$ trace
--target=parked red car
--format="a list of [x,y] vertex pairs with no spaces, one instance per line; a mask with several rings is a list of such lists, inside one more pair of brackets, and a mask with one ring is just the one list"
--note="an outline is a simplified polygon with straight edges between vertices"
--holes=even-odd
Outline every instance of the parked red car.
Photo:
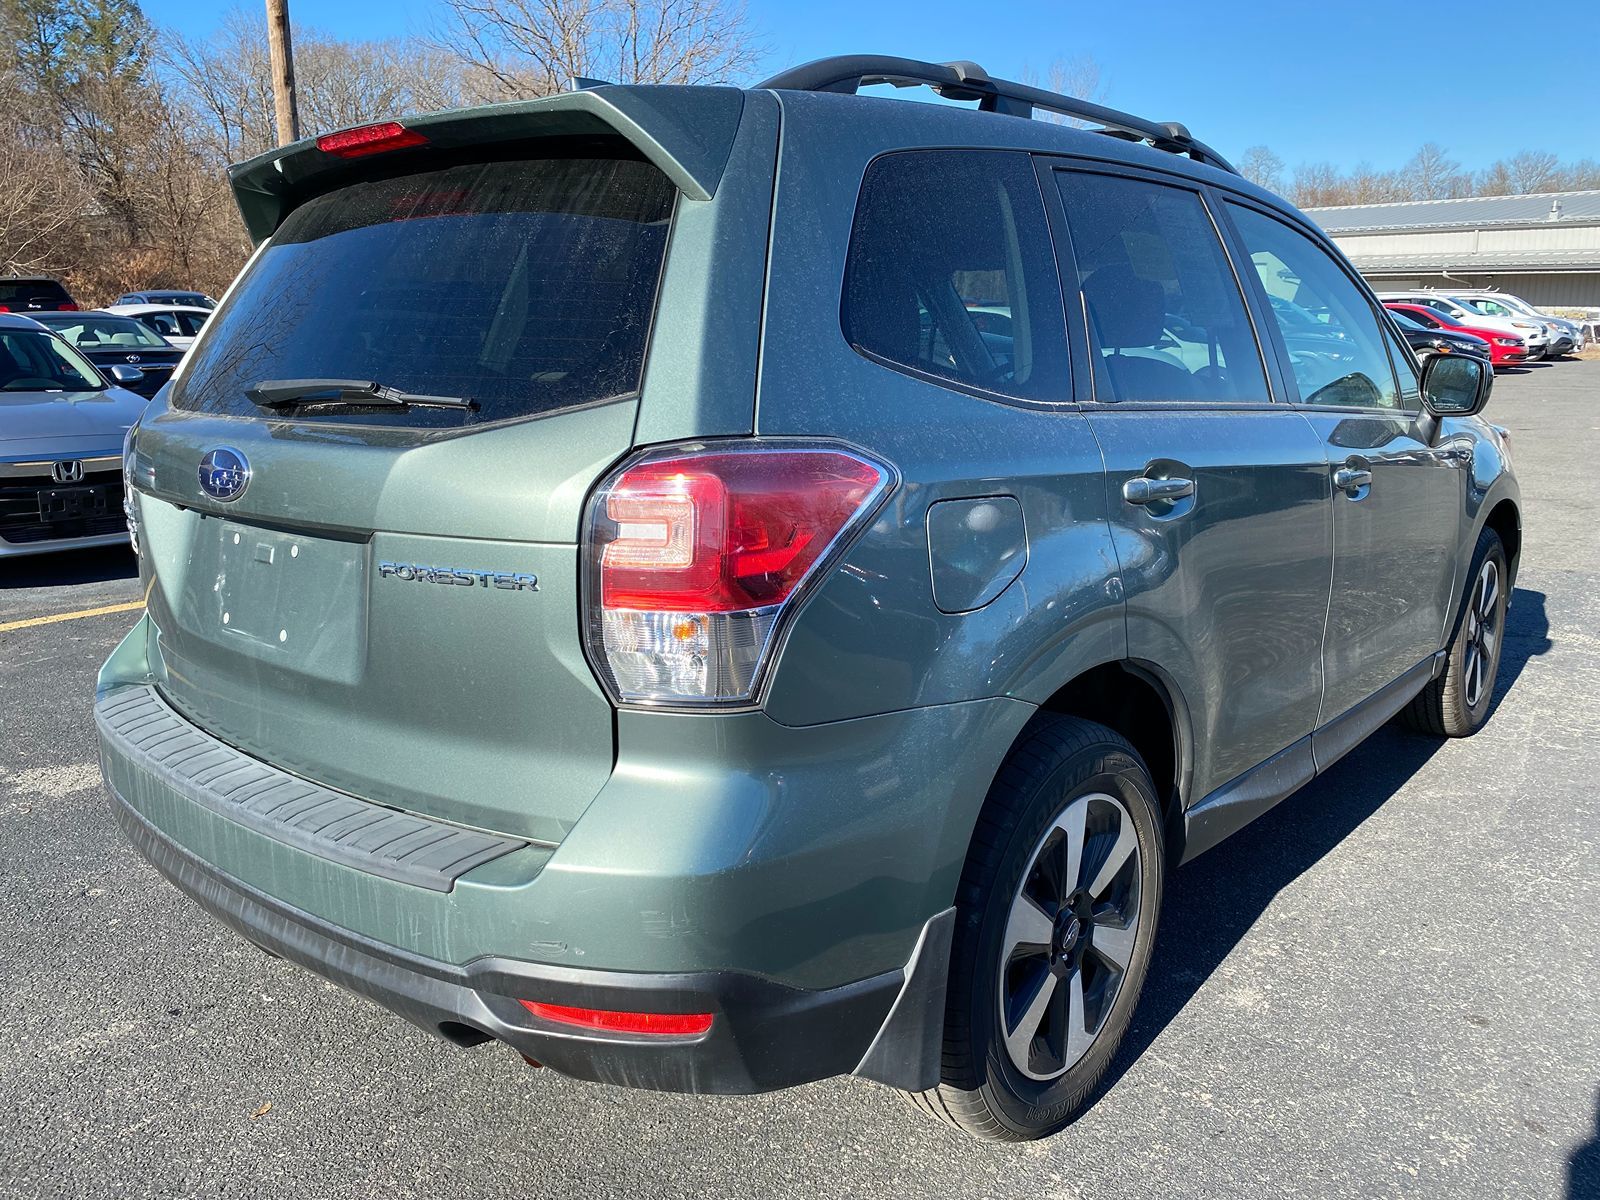
[[1528,356],[1526,344],[1519,338],[1499,330],[1457,323],[1447,315],[1427,306],[1397,302],[1385,303],[1386,308],[1400,312],[1427,326],[1475,336],[1489,343],[1492,365],[1498,366],[1524,362]]

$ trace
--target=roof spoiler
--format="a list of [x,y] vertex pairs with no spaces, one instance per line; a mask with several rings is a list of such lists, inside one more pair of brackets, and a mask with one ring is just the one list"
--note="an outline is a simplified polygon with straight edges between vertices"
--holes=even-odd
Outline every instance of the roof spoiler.
[[[719,185],[739,126],[744,100],[741,90],[721,87],[598,86],[544,98],[404,118],[399,124],[426,137],[427,145],[401,151],[423,165],[431,152],[556,136],[621,136],[669,178],[691,200],[710,200]],[[317,139],[307,138],[229,168],[229,178],[249,236],[255,245],[272,235],[292,211],[310,199],[360,177],[360,168],[347,159],[318,150]]]
[[980,110],[1031,119],[1035,108],[1091,123],[1100,132],[1126,140],[1147,142],[1155,148],[1183,155],[1236,175],[1238,171],[1213,149],[1193,137],[1185,126],[1176,122],[1155,122],[1087,101],[1028,85],[990,76],[981,66],[965,60],[940,64],[887,56],[853,55],[826,58],[786,70],[757,86],[770,89],[854,93],[863,85],[885,83],[898,87],[927,86],[946,99],[976,101]]

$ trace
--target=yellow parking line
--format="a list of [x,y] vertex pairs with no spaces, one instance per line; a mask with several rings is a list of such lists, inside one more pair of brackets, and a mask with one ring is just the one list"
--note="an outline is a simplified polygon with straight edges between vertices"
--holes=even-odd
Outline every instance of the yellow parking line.
[[73,620],[142,609],[145,605],[143,600],[64,613],[30,618],[0,624],[0,633],[26,628]]

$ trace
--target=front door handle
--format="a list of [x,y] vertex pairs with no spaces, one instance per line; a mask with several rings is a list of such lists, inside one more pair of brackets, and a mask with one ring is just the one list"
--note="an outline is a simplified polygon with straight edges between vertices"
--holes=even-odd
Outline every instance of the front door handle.
[[1146,505],[1167,501],[1172,501],[1193,495],[1196,489],[1193,480],[1185,478],[1151,478],[1137,475],[1125,481],[1122,488],[1123,497],[1129,504]]
[[1335,471],[1333,477],[1334,485],[1339,489],[1348,493],[1353,494],[1363,488],[1371,485],[1373,476],[1371,470],[1363,468],[1349,467],[1342,467]]

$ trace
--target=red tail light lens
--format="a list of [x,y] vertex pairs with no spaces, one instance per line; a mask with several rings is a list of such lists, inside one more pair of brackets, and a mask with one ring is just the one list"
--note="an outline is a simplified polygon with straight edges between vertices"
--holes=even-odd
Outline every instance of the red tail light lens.
[[383,122],[347,129],[318,137],[316,147],[325,153],[344,158],[354,158],[426,144],[428,140],[424,135],[395,122]]
[[657,452],[628,465],[599,489],[592,505],[590,535],[595,565],[588,624],[591,656],[617,699],[653,702],[736,703],[750,699],[783,610],[846,537],[874,510],[893,479],[890,469],[854,451],[751,441]]
[[562,1024],[594,1030],[664,1036],[692,1036],[707,1033],[713,1022],[713,1014],[671,1014],[628,1012],[564,1006],[521,1000],[524,1007],[536,1017]]
[[58,311],[71,311],[73,312],[80,311],[79,306],[74,303],[68,302],[59,305]]

